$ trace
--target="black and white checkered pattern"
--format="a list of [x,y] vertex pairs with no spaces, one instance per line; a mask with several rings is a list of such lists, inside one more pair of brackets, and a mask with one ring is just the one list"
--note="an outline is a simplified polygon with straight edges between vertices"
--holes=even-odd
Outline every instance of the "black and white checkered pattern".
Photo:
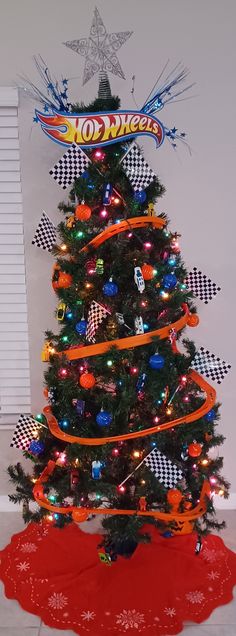
[[203,375],[220,384],[231,368],[231,365],[224,361],[220,358],[216,356],[208,350],[207,351],[204,347],[200,347],[193,360],[191,364],[191,368],[197,371],[198,373]]
[[17,423],[13,436],[10,446],[16,448],[20,449],[24,451],[28,450],[30,443],[34,438],[36,433],[40,430],[40,424],[30,416],[25,415],[21,414]]
[[222,289],[209,278],[199,270],[195,266],[192,271],[189,272],[185,281],[186,284],[189,290],[193,291],[194,295],[198,297],[206,304]]
[[56,242],[56,228],[50,219],[44,211],[35,233],[32,243],[41,248],[50,252],[51,252],[53,246]]
[[149,469],[154,473],[159,482],[163,484],[167,488],[173,488],[183,477],[183,473],[180,468],[169,459],[156,448],[144,459],[144,462]]
[[76,179],[80,177],[87,168],[90,162],[89,158],[77,144],[73,143],[66,152],[50,171],[49,174],[51,174],[57,183],[64,189],[71,185]]
[[129,151],[125,156],[122,162],[125,172],[131,183],[134,191],[142,191],[151,184],[155,177],[155,174],[148,164],[145,160],[136,144],[133,144]]
[[95,301],[92,301],[89,311],[88,315],[86,335],[86,339],[91,342],[95,343],[96,342],[95,338],[95,334],[99,326],[103,320],[111,312],[103,306]]

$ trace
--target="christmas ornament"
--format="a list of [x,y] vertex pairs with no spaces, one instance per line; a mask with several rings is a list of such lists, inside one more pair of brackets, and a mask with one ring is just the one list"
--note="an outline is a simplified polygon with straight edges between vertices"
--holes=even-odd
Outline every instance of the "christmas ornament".
[[89,259],[85,264],[86,271],[87,275],[93,275],[96,271],[96,263],[95,259]]
[[83,203],[77,206],[75,210],[75,216],[76,220],[84,221],[88,221],[90,219],[92,212],[91,208]]
[[111,183],[108,183],[104,185],[103,194],[103,205],[110,205],[111,201],[111,199],[113,188]]
[[140,511],[145,512],[147,507],[147,503],[146,498],[145,496],[141,496],[139,499],[138,506]]
[[55,353],[55,349],[52,342],[50,341],[45,341],[41,354],[41,358],[42,362],[49,362],[51,356]]
[[67,288],[71,286],[72,282],[72,276],[66,272],[62,272],[59,266],[55,265],[54,267],[52,281],[52,285],[54,290],[58,289],[59,288]]
[[215,413],[214,409],[211,409],[205,416],[206,421],[209,422],[213,421],[214,420],[216,416],[216,411]]
[[144,333],[144,325],[143,320],[141,316],[136,316],[134,320],[134,324],[135,330],[136,335],[139,335]]
[[209,442],[211,441],[213,436],[210,432],[206,432],[204,436],[205,440],[205,441]]
[[196,327],[199,323],[199,318],[197,314],[190,314],[187,318],[187,322],[188,326],[192,327]]
[[96,272],[100,275],[102,275],[104,271],[104,260],[102,259],[97,259],[96,264]]
[[145,263],[142,267],[141,269],[144,280],[151,280],[154,276],[154,268],[150,265]]
[[146,192],[143,190],[139,191],[138,189],[134,194],[134,199],[136,202],[141,204],[144,203],[147,197]]
[[189,445],[188,448],[188,453],[190,457],[198,457],[201,455],[202,449],[202,445],[200,444],[195,441]]
[[85,335],[87,327],[87,321],[83,318],[78,322],[76,323],[75,328],[78,334],[81,335]]
[[113,282],[112,277],[111,277],[108,282],[104,284],[103,289],[103,291],[104,295],[113,297],[114,296],[118,293],[118,288],[117,284]]
[[38,455],[42,453],[44,451],[45,447],[45,445],[43,441],[39,440],[32,440],[30,443],[28,450],[28,452],[30,452],[34,454],[34,455]]
[[56,402],[57,398],[57,391],[56,387],[49,387],[48,390],[48,396],[47,396],[49,400],[52,404]]
[[170,505],[175,509],[177,509],[183,497],[181,491],[177,489],[170,489],[167,494],[167,500]]
[[145,284],[144,279],[141,268],[139,267],[135,267],[134,270],[134,280],[138,288],[138,290],[141,294],[143,292],[145,288]]
[[97,424],[102,427],[105,426],[109,426],[112,421],[112,414],[108,412],[101,409],[101,411],[97,414],[96,419]]
[[173,289],[176,286],[177,282],[177,277],[173,274],[169,273],[171,274],[166,274],[163,279],[163,284],[165,289],[169,289],[169,290]]
[[79,381],[81,386],[85,389],[92,389],[96,382],[96,380],[93,374],[91,373],[83,373],[80,377]]
[[149,358],[149,365],[151,368],[156,370],[164,368],[163,367],[165,362],[164,358],[160,355],[156,353]]
[[101,479],[101,475],[102,463],[98,460],[94,460],[92,463],[92,478],[96,480],[97,480]]
[[77,486],[79,482],[79,474],[77,470],[72,470],[70,474],[70,488],[73,493],[75,491]]
[[132,32],[126,31],[108,34],[97,7],[95,9],[89,37],[71,41],[64,42],[65,45],[84,57],[85,57],[85,64],[83,78],[83,85],[92,78],[95,73],[99,71],[101,72],[108,71],[124,79],[125,78],[118,59],[116,53],[132,34]]

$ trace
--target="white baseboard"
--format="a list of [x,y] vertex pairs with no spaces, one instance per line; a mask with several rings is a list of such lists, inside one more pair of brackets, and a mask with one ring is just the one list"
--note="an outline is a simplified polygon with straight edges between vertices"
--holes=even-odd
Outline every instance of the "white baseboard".
[[[221,497],[217,496],[214,497],[214,504],[216,509],[220,509],[231,510],[236,509],[236,493],[231,493],[229,499],[225,499]],[[7,495],[0,495],[0,512],[17,512],[22,510],[22,506],[18,504],[15,504],[10,501],[9,500]]]

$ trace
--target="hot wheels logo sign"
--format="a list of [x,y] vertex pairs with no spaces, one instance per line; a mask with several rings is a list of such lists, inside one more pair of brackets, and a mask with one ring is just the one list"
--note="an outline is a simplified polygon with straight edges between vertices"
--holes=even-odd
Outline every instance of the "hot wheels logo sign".
[[36,111],[36,116],[45,134],[58,143],[66,146],[75,143],[83,147],[93,147],[100,146],[122,141],[126,139],[143,135],[148,135],[155,138],[157,148],[162,144],[165,134],[164,128],[160,121],[152,115],[147,115],[140,111],[123,111],[79,114],[63,113],[55,110],[52,114],[47,114]]

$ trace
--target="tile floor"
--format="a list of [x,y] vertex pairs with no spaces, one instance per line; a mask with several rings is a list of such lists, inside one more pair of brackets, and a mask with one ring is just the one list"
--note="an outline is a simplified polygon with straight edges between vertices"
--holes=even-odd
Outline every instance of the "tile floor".
[[[39,618],[22,610],[16,601],[10,601],[5,598],[2,583],[0,583],[0,636],[73,636],[75,632],[69,631],[63,631],[46,627]],[[187,623],[181,635],[186,636],[236,636],[236,587],[234,601],[215,610],[206,622],[199,625]],[[12,534],[20,531],[24,526],[20,513],[1,513],[0,549],[4,547],[9,541]],[[230,549],[236,550],[236,511],[218,511],[218,518],[227,520],[227,529],[220,534]]]

